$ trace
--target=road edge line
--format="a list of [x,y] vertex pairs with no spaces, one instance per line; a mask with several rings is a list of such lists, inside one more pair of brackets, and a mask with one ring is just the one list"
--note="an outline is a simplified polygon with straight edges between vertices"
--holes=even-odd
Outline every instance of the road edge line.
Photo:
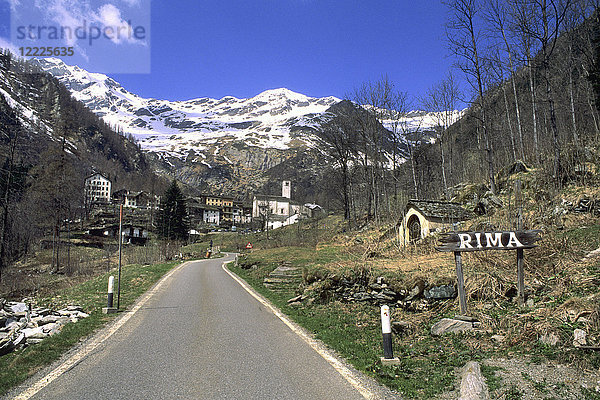
[[226,267],[227,264],[235,261],[231,260],[222,263],[222,269],[247,291],[254,298],[267,308],[304,341],[323,358],[347,381],[366,399],[377,399],[376,394],[363,385],[360,378],[356,377],[356,373],[352,371],[335,355],[321,342],[311,336],[306,330],[296,323],[291,320],[267,299],[259,293],[247,283]]
[[108,330],[96,332],[92,338],[71,356],[47,374],[25,389],[12,399],[15,400],[27,400],[43,389],[56,379],[76,365],[116,332],[122,326],[153,296],[172,275],[193,261],[187,261],[172,269],[165,275],[136,302],[132,308],[128,310],[109,325]]

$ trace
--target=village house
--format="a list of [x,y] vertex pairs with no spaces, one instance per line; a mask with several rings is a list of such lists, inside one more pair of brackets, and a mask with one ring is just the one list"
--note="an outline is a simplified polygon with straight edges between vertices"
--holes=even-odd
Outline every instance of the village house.
[[190,227],[192,229],[197,229],[201,227],[204,223],[203,211],[205,206],[202,198],[196,197],[188,197],[184,200],[186,201],[186,205]]
[[220,225],[221,221],[221,211],[218,207],[214,206],[206,206],[203,210],[203,221],[205,224],[216,225]]
[[200,203],[196,206],[195,214],[204,216],[202,218],[205,223],[218,225],[221,224],[231,225],[233,221],[233,211],[234,199],[230,197],[219,196],[215,195],[203,195],[195,199]]
[[[130,223],[124,223],[122,226],[122,243],[126,243],[144,245],[148,240],[148,230],[143,226]],[[118,239],[119,233],[119,224],[106,224],[108,225],[90,227],[87,233],[94,236],[101,236],[114,238]]]
[[247,225],[251,224],[252,220],[252,206],[248,204],[245,204],[241,202],[234,202],[232,214],[233,216],[233,224],[237,226],[240,225]]
[[424,200],[410,200],[407,204],[405,213],[398,227],[398,239],[400,243],[404,245],[410,242],[424,238],[429,235],[438,232],[444,232],[453,230],[458,223],[472,218],[472,214],[457,203],[440,201]]
[[96,204],[94,203],[106,204],[110,203],[111,197],[111,186],[112,186],[111,182],[108,178],[103,175],[99,173],[95,173],[85,178],[84,191],[86,203],[88,205]]
[[143,191],[130,191],[126,189],[121,189],[121,190],[114,192],[112,197],[113,203],[118,204],[123,204],[124,207],[131,208],[140,208],[145,209],[153,207],[156,208],[159,206],[160,200],[160,196],[154,196],[153,200],[151,195]]
[[251,213],[251,207],[229,197],[213,195],[203,195],[199,197],[187,197],[186,204],[190,221],[190,228],[197,229],[206,228],[212,226],[222,226],[227,227],[243,225],[247,225],[252,222]]
[[325,210],[320,205],[313,203],[305,203],[302,209],[302,214],[307,216],[305,217],[310,218],[315,218],[317,217],[325,214]]

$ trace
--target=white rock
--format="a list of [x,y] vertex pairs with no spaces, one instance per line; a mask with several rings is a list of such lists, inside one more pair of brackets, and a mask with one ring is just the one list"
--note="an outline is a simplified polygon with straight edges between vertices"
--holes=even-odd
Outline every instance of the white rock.
[[37,315],[42,316],[46,316],[51,314],[51,310],[47,308],[41,308],[37,307],[33,310]]
[[23,303],[9,303],[8,307],[7,308],[9,312],[14,313],[18,313],[25,312],[29,309],[28,308],[27,304]]
[[20,326],[19,322],[18,322],[14,320],[8,320],[6,326],[7,329],[8,327],[8,330],[11,330],[19,327]]
[[542,335],[539,339],[540,342],[547,345],[554,346],[559,342],[559,338],[556,333],[552,332],[550,332]]
[[42,326],[43,330],[43,331],[46,335],[50,336],[55,334],[61,331],[64,325],[59,323],[53,323]]
[[24,334],[26,338],[39,338],[43,339],[48,335],[44,333],[43,328],[44,327],[38,327],[36,328],[26,328],[20,331]]
[[505,341],[505,337],[504,335],[496,334],[498,335],[494,335],[490,338],[495,342],[500,343],[503,343]]
[[490,398],[489,391],[485,379],[481,373],[480,367],[479,363],[471,361],[466,364],[461,374],[462,378],[461,377],[460,393],[459,400],[489,400]]
[[33,321],[28,322],[26,326],[26,328],[37,328],[39,326],[36,321],[35,321],[31,320]]
[[64,325],[65,324],[57,323],[52,328],[48,333],[49,336],[53,335],[60,332],[62,329]]
[[59,321],[67,321],[69,317],[52,315],[48,315],[37,321],[38,325],[43,325],[51,323],[55,323]]
[[448,333],[456,333],[473,330],[473,323],[468,321],[456,320],[447,318],[443,318],[431,327],[431,332],[433,336],[442,335]]
[[579,347],[584,346],[587,344],[586,339],[587,334],[584,330],[580,329],[575,329],[573,333],[573,346],[575,347]]

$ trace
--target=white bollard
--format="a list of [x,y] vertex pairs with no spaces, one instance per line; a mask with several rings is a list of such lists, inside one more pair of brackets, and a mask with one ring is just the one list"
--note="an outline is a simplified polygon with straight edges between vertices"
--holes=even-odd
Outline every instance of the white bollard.
[[101,311],[105,314],[115,313],[119,310],[113,306],[114,290],[114,276],[110,276],[108,282],[108,294],[107,307],[103,307]]
[[112,308],[113,307],[114,285],[114,276],[110,276],[108,282],[108,302],[107,306],[108,308]]
[[392,340],[391,332],[390,311],[389,306],[383,305],[381,308],[381,313],[382,329],[383,341],[384,357],[381,358],[382,364],[387,365],[399,364],[399,359],[393,357]]

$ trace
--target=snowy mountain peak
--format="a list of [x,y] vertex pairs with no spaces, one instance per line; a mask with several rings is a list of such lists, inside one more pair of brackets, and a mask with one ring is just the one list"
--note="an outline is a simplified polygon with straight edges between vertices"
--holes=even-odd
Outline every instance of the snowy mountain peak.
[[134,136],[145,150],[182,158],[188,157],[190,152],[202,154],[213,150],[217,142],[240,142],[247,146],[282,149],[309,143],[304,136],[316,124],[315,120],[339,99],[334,97],[314,98],[283,88],[267,90],[251,98],[243,99],[227,96],[220,99],[200,98],[183,101],[172,101],[142,98],[128,91],[106,75],[88,72],[76,66],[70,66],[57,59],[40,59],[37,64],[46,71],[51,73],[69,88],[75,98],[81,101],[108,123]]
[[[91,73],[77,66],[71,66],[55,58],[37,59],[38,65],[61,81],[71,92],[73,97],[81,101],[108,124],[134,136],[144,150],[157,154],[160,158],[186,160],[192,157],[210,167],[216,162],[229,161],[225,155],[225,148],[231,153],[241,148],[250,148],[284,150],[294,148],[314,146],[315,131],[329,118],[323,114],[341,99],[334,97],[313,98],[286,88],[269,89],[249,98],[238,98],[231,96],[215,99],[206,97],[180,101],[172,101],[141,97],[128,91],[110,77],[100,73]],[[408,116],[411,130],[422,130],[433,125],[436,117],[416,110]],[[394,121],[382,121],[386,128],[393,129]]]

